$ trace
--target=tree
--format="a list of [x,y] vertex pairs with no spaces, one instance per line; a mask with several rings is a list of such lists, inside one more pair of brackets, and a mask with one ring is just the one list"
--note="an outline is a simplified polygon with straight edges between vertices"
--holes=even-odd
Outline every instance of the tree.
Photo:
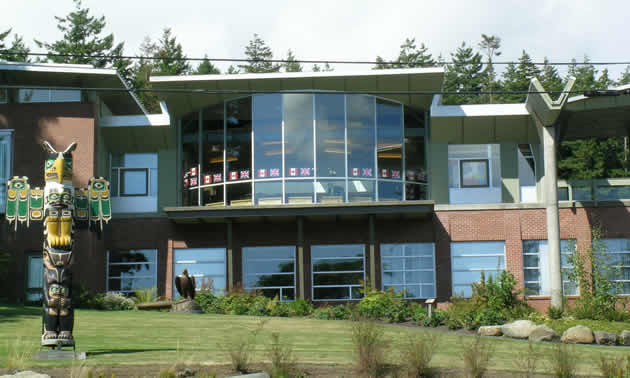
[[596,77],[597,71],[592,64],[588,64],[590,60],[586,54],[584,57],[584,64],[580,65],[577,64],[575,59],[571,59],[573,64],[568,67],[568,76],[572,76],[576,78],[575,84],[573,88],[574,91],[580,91],[591,90],[596,87]]
[[[524,92],[528,91],[530,84],[532,78],[540,76],[540,69],[532,62],[531,58],[527,52],[524,49],[521,56],[518,61],[518,65],[510,64],[507,67],[503,75],[503,89],[507,92]],[[527,94],[525,93],[515,93],[513,94],[505,94],[501,96],[502,102],[513,103],[520,103],[525,101]]]
[[0,50],[10,50],[12,53],[4,52],[0,51],[0,60],[8,61],[23,62],[29,62],[30,60],[28,56],[30,49],[25,45],[22,37],[14,33],[14,38],[10,46],[4,41],[6,37],[8,37],[12,30],[11,28],[4,32],[0,32]]
[[150,45],[149,50],[153,52],[152,56],[155,58],[152,74],[155,75],[180,75],[189,73],[191,70],[190,63],[185,59],[187,58],[183,51],[182,45],[176,41],[176,37],[172,35],[171,28],[164,28],[162,36],[159,41],[155,44]]
[[297,60],[291,49],[289,49],[287,53],[286,63],[284,65],[285,72],[300,72],[304,71],[302,66]]
[[[457,48],[456,53],[451,53],[452,63],[446,66],[445,82],[444,87],[445,91],[450,92],[478,92],[482,90],[484,82],[484,75],[482,71],[481,55],[478,53],[474,53],[472,47],[467,47],[464,41],[461,46]],[[467,104],[480,102],[479,96],[474,94],[463,94],[461,95],[452,94],[444,96],[443,104]]]
[[331,72],[335,70],[330,66],[328,62],[326,62],[323,67],[318,66],[320,65],[315,64],[313,65],[312,70],[314,72]]
[[616,83],[616,84],[620,86],[623,85],[630,84],[630,65],[628,65],[622,73],[619,79]]
[[378,55],[376,59],[377,63],[374,69],[386,69],[403,68],[426,67],[435,65],[435,61],[430,53],[428,53],[428,49],[422,42],[419,48],[416,45],[415,37],[411,39],[406,38],[404,43],[400,47],[399,55],[395,62],[387,63]]
[[625,164],[624,147],[622,138],[591,138],[585,139],[562,142],[559,149],[558,172],[559,178],[566,179],[596,179],[622,177],[626,177]]
[[[63,39],[50,43],[34,40],[38,47],[47,49],[49,55],[48,60],[57,63],[90,64],[98,68],[113,66],[128,80],[130,72],[128,68],[131,64],[130,60],[119,58],[124,48],[124,41],[114,46],[114,34],[102,35],[106,24],[105,17],[96,18],[90,15],[88,8],[82,8],[81,0],[74,0],[75,10],[64,17],[54,16],[58,23],[57,27],[63,34]],[[73,56],[55,56],[51,54],[71,55]]]
[[207,56],[208,55],[204,55],[204,58],[195,71],[194,74],[198,75],[219,74],[221,73],[218,67],[214,66],[210,61]]
[[609,72],[607,68],[604,68],[600,76],[595,83],[595,89],[607,89],[614,86],[615,82],[609,77]]
[[[150,77],[152,73],[154,63],[152,59],[148,59],[144,57],[151,57],[155,51],[156,47],[155,45],[147,35],[140,46],[140,52],[141,58],[133,65],[134,85],[133,85],[135,89],[151,89]],[[152,92],[137,92],[137,96],[149,113],[157,112],[159,109],[157,98]]]
[[501,39],[498,37],[493,35],[489,36],[485,34],[482,34],[482,40],[478,45],[479,48],[484,51],[487,58],[486,68],[484,70],[485,81],[483,90],[491,93],[488,95],[483,95],[481,101],[486,102],[493,103],[493,96],[492,92],[501,85],[497,82],[496,75],[492,61],[495,56],[499,56],[502,54],[499,50],[501,46]]
[[245,54],[248,59],[248,64],[237,66],[242,69],[247,73],[265,73],[278,72],[282,66],[270,62],[273,58],[273,54],[269,46],[256,34],[254,34],[254,39],[249,41],[249,45],[245,47]]
[[549,60],[545,56],[543,67],[539,74],[538,78],[544,89],[553,93],[549,94],[554,98],[558,96],[563,89],[564,84],[560,76],[556,67],[550,64],[549,65]]
[[226,73],[229,74],[239,74],[240,72],[240,70],[232,65],[230,65]]

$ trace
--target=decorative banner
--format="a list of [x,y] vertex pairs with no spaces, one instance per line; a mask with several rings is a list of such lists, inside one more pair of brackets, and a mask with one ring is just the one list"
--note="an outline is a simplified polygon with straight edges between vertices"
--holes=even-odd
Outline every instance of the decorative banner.
[[204,185],[211,184],[212,182],[212,176],[210,175],[204,175],[204,177],[203,181]]
[[416,181],[416,173],[413,171],[407,171],[407,180],[410,181]]
[[386,178],[390,177],[389,176],[389,170],[387,169],[381,169],[381,177]]
[[190,185],[194,187],[194,186],[198,186],[198,179],[197,177],[194,177],[190,178]]
[[398,170],[391,170],[391,177],[394,179],[399,179],[401,178],[400,171]]
[[231,171],[229,176],[229,180],[238,180],[238,172],[236,171]]
[[250,179],[250,171],[248,170],[241,170],[240,173],[240,179]]
[[197,176],[197,167],[192,167],[190,170],[191,177],[192,176]]
[[363,168],[362,171],[362,176],[367,177],[372,177],[372,168]]
[[271,168],[270,171],[269,176],[272,177],[280,177],[280,169],[278,168]]
[[311,174],[311,168],[300,168],[300,176],[310,176]]
[[359,170],[360,172],[359,168],[352,168],[352,176],[359,176]]
[[184,187],[188,187],[189,185],[189,180],[190,179],[186,178],[184,180]]
[[296,168],[290,168],[289,171],[289,176],[293,176],[293,177],[298,175],[298,169]]
[[258,169],[257,173],[257,177],[259,178],[263,178],[267,177],[267,170],[265,169]]
[[222,175],[221,173],[217,173],[212,175],[213,177],[213,182],[216,183],[222,182]]

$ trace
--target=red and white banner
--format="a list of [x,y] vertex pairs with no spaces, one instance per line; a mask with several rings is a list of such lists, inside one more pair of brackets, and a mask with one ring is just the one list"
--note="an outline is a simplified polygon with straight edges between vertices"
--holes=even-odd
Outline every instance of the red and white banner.
[[269,176],[272,177],[280,177],[280,169],[278,168],[271,168],[270,171]]
[[189,180],[190,179],[186,178],[184,180],[184,187],[188,187],[189,185]]
[[257,177],[260,178],[266,178],[267,176],[267,170],[265,169],[258,169],[257,172]]
[[240,179],[250,179],[250,171],[248,170],[241,170],[240,173]]
[[231,171],[229,176],[229,180],[238,180],[238,172],[236,171]]
[[384,178],[388,178],[389,176],[389,170],[387,169],[381,169],[380,172],[380,176]]
[[211,175],[213,176],[213,182],[215,183],[222,182],[222,174],[220,173],[215,174]]
[[190,178],[190,185],[194,187],[194,186],[198,186],[198,179],[197,177],[194,177]]
[[192,167],[190,170],[190,175],[193,176],[197,176],[197,167]]
[[296,168],[289,168],[289,176],[297,176],[298,174],[298,169]]
[[359,176],[360,170],[359,168],[352,168],[352,176]]
[[362,176],[367,177],[372,177],[372,168],[363,168],[362,171]]
[[394,179],[400,179],[401,177],[400,171],[398,170],[391,170],[391,177]]
[[300,176],[310,176],[311,174],[311,168],[300,168]]

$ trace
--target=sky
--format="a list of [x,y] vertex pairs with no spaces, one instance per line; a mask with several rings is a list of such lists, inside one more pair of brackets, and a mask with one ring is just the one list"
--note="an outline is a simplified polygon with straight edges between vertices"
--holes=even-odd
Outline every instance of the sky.
[[[144,38],[159,39],[164,27],[170,27],[188,57],[243,58],[245,47],[256,32],[271,47],[275,58],[284,58],[290,48],[299,59],[327,60],[374,60],[377,55],[387,59],[395,59],[404,40],[409,37],[424,43],[435,57],[441,54],[448,59],[462,42],[477,47],[482,33],[501,37],[502,43],[500,61],[517,60],[524,48],[536,62],[548,57],[552,62],[569,61],[572,57],[582,61],[585,54],[593,61],[630,61],[629,45],[630,37],[626,23],[630,8],[630,0],[531,0],[527,1],[499,0],[382,1],[362,0],[269,0],[245,1],[187,0],[174,1],[154,0],[82,0],[95,16],[105,15],[107,23],[106,32],[113,33],[116,41],[125,41],[125,54],[136,55]],[[75,6],[71,0],[1,0],[3,12],[0,31],[10,28],[23,37],[33,51],[39,51],[32,39],[52,42],[62,37],[53,16],[66,16]],[[370,65],[333,65],[336,71],[370,70]],[[614,80],[626,66],[608,66]],[[217,63],[224,70],[230,63]]]

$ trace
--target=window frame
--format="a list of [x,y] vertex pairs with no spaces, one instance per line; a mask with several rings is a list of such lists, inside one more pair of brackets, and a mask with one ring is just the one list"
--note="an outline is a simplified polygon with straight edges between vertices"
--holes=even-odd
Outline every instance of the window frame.
[[[118,184],[119,186],[117,196],[120,197],[148,197],[149,195],[150,168],[117,168],[118,172]],[[125,181],[124,176],[125,178],[124,172],[145,172],[144,178],[145,177],[144,193],[130,194],[123,193]]]
[[[541,262],[545,264],[548,262],[544,261],[541,261],[540,250],[539,246],[537,252],[528,252],[526,253],[523,247],[522,252],[523,282],[524,291],[523,295],[528,298],[541,298],[550,297],[550,294],[540,294],[540,289],[542,281],[541,279],[534,281],[533,280],[527,281],[525,279],[525,270],[535,270],[539,271],[539,277],[542,277],[541,267]],[[561,270],[569,269],[573,269],[573,266],[565,265],[563,263],[562,255],[569,255],[572,251],[563,252],[562,241],[566,242],[565,246],[568,248],[572,242],[576,249],[577,248],[575,239],[565,239],[561,241],[560,251],[561,253]],[[562,279],[563,296],[575,297],[580,295],[579,283],[575,283],[576,292],[571,294],[566,294],[565,285],[572,282],[569,280]],[[525,265],[525,256],[538,256],[538,260],[539,262],[538,267],[528,266]],[[525,287],[529,283],[539,283],[539,294],[527,294],[526,290],[532,290]],[[529,242],[535,242],[539,245],[543,242],[547,243],[547,240],[541,239],[543,240],[522,240],[522,246],[524,247],[524,243]]]
[[[451,286],[452,296],[456,296],[458,294],[455,290],[456,283],[455,278],[456,273],[475,272],[496,272],[497,274],[506,269],[505,250],[505,241],[490,240],[486,241],[459,241],[450,243],[451,251],[450,250],[451,264]],[[461,269],[455,269],[454,259],[457,257],[502,257],[502,267],[495,267],[491,269],[477,268],[470,268],[465,270]],[[464,243],[468,244],[477,243],[502,243],[503,249],[501,253],[486,254],[478,253],[470,253],[470,254],[454,256],[452,246],[456,243]],[[466,284],[469,286],[475,281]],[[464,284],[457,284],[457,286],[461,286]]]
[[[44,297],[43,292],[44,288],[43,277],[44,274],[43,269],[43,257],[41,252],[32,251],[25,253],[25,269],[24,292],[25,296],[24,299],[26,303],[40,303]],[[41,287],[29,287],[29,279],[31,263],[32,259],[38,259],[42,260],[41,262],[40,279]],[[40,297],[38,300],[30,300],[28,294],[35,294],[39,293]]]
[[14,129],[0,129],[0,141],[6,137],[9,139],[7,143],[8,147],[7,160],[3,163],[1,154],[0,156],[0,164],[3,164],[5,169],[7,174],[5,177],[0,176],[0,180],[4,180],[2,186],[4,193],[4,198],[0,196],[0,214],[5,214],[6,210],[7,188],[6,183],[13,175],[14,146]]
[[[242,276],[243,282],[247,282],[247,276],[250,275],[260,276],[267,275],[293,275],[293,286],[262,286],[246,287],[246,289],[262,290],[271,289],[279,289],[279,301],[294,301],[297,297],[297,262],[296,253],[297,247],[293,245],[279,245],[275,246],[254,246],[242,247],[241,251],[242,253]],[[293,272],[277,272],[273,273],[257,272],[253,274],[247,274],[247,266],[250,261],[293,261]],[[257,249],[259,248],[292,248],[292,252],[293,256],[292,260],[288,258],[268,258],[260,257],[252,259],[246,258],[246,249]],[[283,289],[293,289],[293,299],[283,299],[284,297],[282,294]]]
[[[489,159],[459,159],[460,188],[489,188],[490,186],[489,163]],[[484,163],[485,167],[485,178],[486,184],[478,185],[468,185],[464,184],[464,164],[468,163]]]
[[[356,298],[352,298],[352,287],[362,287],[362,284],[330,285],[315,285],[315,274],[328,274],[332,273],[347,274],[363,273],[363,282],[366,278],[366,263],[365,244],[356,243],[358,244],[323,244],[311,245],[310,251],[311,253],[311,297],[313,302],[355,301],[363,299],[362,297]],[[362,271],[327,271],[315,272],[315,260],[359,260],[360,258],[362,262]],[[328,257],[318,258],[314,257],[313,249],[322,246],[330,247],[337,246],[361,246],[362,250],[362,257]],[[315,299],[315,288],[324,288],[326,287],[335,288],[335,287],[348,288],[349,294],[349,298],[321,299]]]
[[[385,272],[403,272],[403,278],[402,291],[406,290],[407,286],[421,286],[421,290],[423,286],[433,286],[433,291],[432,296],[427,297],[421,296],[417,297],[411,296],[407,296],[407,290],[404,294],[405,299],[435,298],[437,295],[436,270],[435,259],[435,243],[382,243],[380,246],[381,256],[381,285],[384,291],[385,290],[384,277]],[[416,245],[425,245],[427,244],[431,244],[431,257],[432,269],[413,269],[407,270],[405,269],[406,259],[411,257],[416,258],[425,258],[429,257],[425,255],[421,256],[405,256],[405,246]],[[406,279],[406,272],[425,272],[429,271],[433,273],[432,284],[420,283],[415,283],[407,284]],[[388,245],[399,246],[403,246],[403,255],[399,256],[387,256],[383,255],[383,247]],[[403,270],[386,270],[384,261],[386,258],[395,259],[401,259],[403,263]],[[389,286],[394,287],[396,292],[398,292],[396,284],[386,285]]]
[[[605,250],[601,254],[606,256],[617,255],[630,255],[630,250],[620,250],[610,251],[608,247],[608,241],[617,240],[630,240],[630,238],[607,238],[605,239],[601,239],[601,242],[605,243]],[[617,269],[621,270],[630,268],[630,265],[622,265],[624,264],[614,265],[610,264],[610,268]],[[624,283],[630,282],[630,280],[626,279],[612,279],[611,281],[621,285],[623,290]],[[620,293],[615,294],[617,295],[622,296],[630,296],[630,292],[624,292]]]
[[[140,279],[153,278],[153,286],[148,288],[156,287],[157,289],[158,279],[157,280],[159,264],[158,261],[158,256],[159,252],[157,248],[137,248],[135,249],[113,249],[113,251],[120,252],[131,252],[138,253],[140,252],[144,254],[148,257],[145,253],[148,252],[154,252],[155,260],[140,263],[136,262],[110,262],[110,257],[112,250],[107,249],[106,258],[106,292],[110,292],[110,279],[120,280],[121,284],[120,287],[122,288],[123,279]],[[153,277],[147,275],[130,277],[127,278],[122,276],[112,277],[110,275],[110,266],[139,265],[137,264],[156,265],[155,272]],[[115,290],[121,293],[130,294],[139,289],[125,290]]]
[[[179,294],[177,291],[175,283],[177,269],[176,268],[177,264],[187,265],[200,264],[205,264],[222,263],[224,267],[223,274],[217,276],[223,277],[225,289],[218,289],[213,287],[213,295],[219,295],[224,294],[219,292],[219,290],[227,291],[229,287],[228,282],[228,269],[227,248],[223,247],[197,247],[193,248],[173,248],[173,258],[172,265],[173,269],[172,286],[172,299],[178,298]],[[177,260],[176,253],[181,250],[183,251],[188,250],[222,250],[222,262],[215,260]],[[196,291],[202,290],[201,282],[196,282]],[[190,274],[194,277],[198,277],[198,274]],[[205,273],[204,276],[208,276]]]
[[[0,88],[0,104],[8,104],[8,101],[9,93],[7,88]],[[3,93],[3,97],[2,95]]]

